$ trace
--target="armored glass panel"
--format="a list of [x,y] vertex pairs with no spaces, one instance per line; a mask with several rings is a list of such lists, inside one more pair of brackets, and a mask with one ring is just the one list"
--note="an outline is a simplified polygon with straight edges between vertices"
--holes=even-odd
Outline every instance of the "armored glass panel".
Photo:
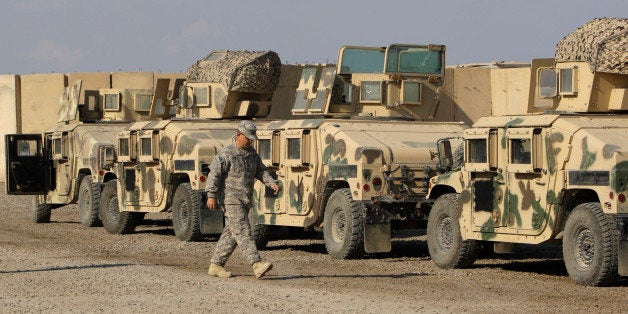
[[442,51],[438,50],[428,50],[427,48],[405,47],[396,46],[390,48],[387,63],[386,71],[389,72],[414,73],[419,74],[442,74]]
[[406,102],[411,102],[416,103],[420,102],[421,97],[420,96],[420,83],[418,82],[404,82],[403,85],[403,101]]
[[53,140],[53,155],[58,155],[62,154],[62,143],[61,138],[59,138]]
[[319,69],[315,68],[304,68],[302,71],[301,76],[301,80],[304,84],[308,85],[313,83],[316,77],[317,71]]
[[563,93],[573,93],[573,69],[560,69],[560,92]]
[[549,98],[553,97],[557,95],[557,75],[554,69],[543,69],[539,71],[539,89],[540,97],[545,98]]
[[295,102],[293,108],[294,111],[305,111],[307,105],[306,92],[305,90],[298,90],[296,91]]
[[342,84],[342,97],[341,102],[344,103],[352,103],[352,97],[353,85],[349,83],[343,81]]
[[326,95],[327,95],[326,91],[324,91],[320,90],[316,92],[316,98],[312,99],[310,107],[310,110],[321,110],[324,106],[326,99]]
[[195,103],[199,105],[205,105],[209,104],[208,99],[208,88],[206,87],[195,87],[194,90],[194,95]]
[[141,155],[144,156],[148,156],[152,155],[151,150],[152,138],[141,138]]
[[119,94],[105,94],[104,97],[104,109],[107,110],[114,111],[119,110]]
[[258,147],[257,151],[261,159],[271,159],[271,143],[270,139],[260,139],[257,141]]
[[156,100],[156,106],[155,104],[154,114],[157,115],[163,115],[165,111],[165,109],[163,105],[163,102],[161,98],[160,98]]
[[17,155],[20,156],[37,156],[38,152],[37,141],[33,140],[18,140],[17,143]]
[[87,109],[90,111],[96,111],[97,109],[97,105],[96,96],[92,95],[89,95],[87,98]]
[[301,151],[301,139],[299,138],[289,138],[288,141],[288,159],[300,159]]
[[379,49],[375,50],[371,49],[355,48],[347,48],[343,50],[340,67],[340,74],[365,73],[382,73],[384,68],[385,51]]
[[531,164],[531,144],[530,139],[510,139],[511,147],[510,145],[511,151],[510,158],[511,158],[510,162],[514,164]]
[[382,98],[381,81],[363,81],[361,87],[361,95],[360,97],[361,101],[380,101],[381,103]]
[[138,111],[150,111],[151,101],[151,96],[153,95],[147,94],[136,94],[135,97],[135,110]]
[[487,145],[485,139],[468,139],[468,162],[473,163],[487,163]]
[[123,139],[119,139],[119,154],[122,156],[129,156],[129,139],[127,138],[121,138]]

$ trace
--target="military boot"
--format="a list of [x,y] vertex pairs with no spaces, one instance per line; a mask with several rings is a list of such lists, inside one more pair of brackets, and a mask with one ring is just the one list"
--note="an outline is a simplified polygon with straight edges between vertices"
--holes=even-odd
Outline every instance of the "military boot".
[[213,263],[211,263],[208,272],[209,275],[218,277],[223,278],[228,278],[232,276],[232,273],[226,270],[221,266]]
[[252,268],[256,278],[260,278],[264,276],[267,272],[271,270],[273,266],[272,263],[268,262],[261,262],[261,261],[253,264]]

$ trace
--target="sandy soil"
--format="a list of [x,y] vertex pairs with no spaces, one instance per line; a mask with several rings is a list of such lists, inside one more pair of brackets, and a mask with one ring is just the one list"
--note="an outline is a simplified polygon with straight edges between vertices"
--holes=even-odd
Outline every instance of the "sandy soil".
[[578,286],[571,282],[563,265],[559,245],[522,247],[521,252],[509,255],[484,254],[470,270],[441,270],[430,261],[423,230],[395,232],[392,252],[370,256],[361,260],[334,260],[326,254],[321,236],[308,239],[287,239],[287,231],[279,232],[262,256],[276,265],[266,278],[258,281],[237,251],[226,265],[237,277],[222,279],[206,276],[208,260],[217,238],[195,243],[180,242],[175,238],[167,213],[147,215],[144,225],[140,226],[134,235],[110,235],[101,228],[87,228],[80,225],[76,206],[67,206],[53,211],[51,224],[37,224],[30,222],[27,214],[29,196],[6,196],[2,185],[0,204],[2,212],[0,223],[0,305],[2,312],[249,312],[453,312],[565,312],[626,313],[628,309],[628,281],[624,278],[617,286],[604,288]]

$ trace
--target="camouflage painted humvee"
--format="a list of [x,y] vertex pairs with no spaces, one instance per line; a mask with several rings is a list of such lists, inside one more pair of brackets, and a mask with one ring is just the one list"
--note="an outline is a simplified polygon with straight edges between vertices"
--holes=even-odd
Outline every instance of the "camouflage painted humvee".
[[[470,266],[476,258],[480,241],[493,241],[496,252],[511,251],[516,243],[538,244],[551,241],[562,241],[564,263],[572,280],[582,285],[610,285],[620,276],[628,275],[628,146],[628,76],[627,57],[628,19],[594,19],[566,37],[557,45],[555,61],[532,70],[534,82],[528,111],[553,110],[544,113],[518,116],[484,117],[464,132],[464,165],[458,170],[431,178],[429,197],[436,200],[430,213],[427,230],[429,251],[433,261],[441,268],[456,268]],[[536,98],[549,100],[547,108],[540,102]],[[447,140],[441,147],[447,147]]]
[[302,69],[300,82],[296,92],[292,113],[304,117],[299,119],[271,121],[264,127],[258,127],[257,150],[266,166],[273,172],[283,189],[277,197],[260,182],[256,186],[251,220],[254,224],[254,235],[259,248],[266,246],[270,232],[275,226],[295,227],[308,230],[322,228],[328,253],[335,258],[359,257],[364,253],[391,251],[391,229],[420,227],[426,220],[426,211],[417,204],[425,198],[429,178],[436,174],[437,156],[436,141],[442,137],[462,134],[463,127],[460,123],[423,122],[433,117],[437,107],[445,68],[445,47],[441,45],[408,45],[394,44],[387,47],[361,47],[347,46],[340,48],[338,66],[306,66]]
[[116,159],[112,166],[115,179],[106,183],[101,198],[99,213],[106,231],[115,234],[132,233],[143,213],[171,211],[174,230],[177,237],[185,241],[199,240],[206,234],[221,233],[223,226],[223,217],[221,211],[209,211],[205,205],[205,181],[213,158],[222,147],[230,144],[237,131],[238,119],[248,119],[267,116],[270,110],[270,101],[279,81],[282,66],[277,53],[270,51],[253,52],[245,51],[212,51],[210,54],[189,68],[186,81],[179,94],[178,112],[176,118],[159,121],[144,121],[131,124],[117,134]]
[[[77,202],[81,224],[90,227],[100,225],[98,217],[98,206],[103,183],[112,178],[110,164],[115,157],[114,148],[116,133],[123,130],[129,121],[154,119],[169,116],[169,109],[165,105],[151,106],[151,101],[161,104],[168,104],[167,94],[171,79],[157,79],[157,90],[131,89],[100,89],[100,95],[89,94],[86,90],[85,104],[79,105],[82,82],[79,80],[67,88],[62,98],[58,119],[58,125],[42,134],[10,134],[6,136],[7,172],[7,180],[6,189],[8,194],[34,195],[31,205],[31,219],[38,224],[50,222],[52,209]],[[157,108],[156,112],[149,111],[150,108]]]

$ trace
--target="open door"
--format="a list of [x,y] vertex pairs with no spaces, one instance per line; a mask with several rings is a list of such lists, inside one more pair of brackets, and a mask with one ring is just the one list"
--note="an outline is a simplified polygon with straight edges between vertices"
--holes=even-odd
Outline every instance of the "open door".
[[42,136],[39,134],[10,134],[5,137],[6,145],[5,151],[7,163],[6,168],[6,194],[31,195],[42,195],[47,193],[46,174],[46,158],[42,144]]

